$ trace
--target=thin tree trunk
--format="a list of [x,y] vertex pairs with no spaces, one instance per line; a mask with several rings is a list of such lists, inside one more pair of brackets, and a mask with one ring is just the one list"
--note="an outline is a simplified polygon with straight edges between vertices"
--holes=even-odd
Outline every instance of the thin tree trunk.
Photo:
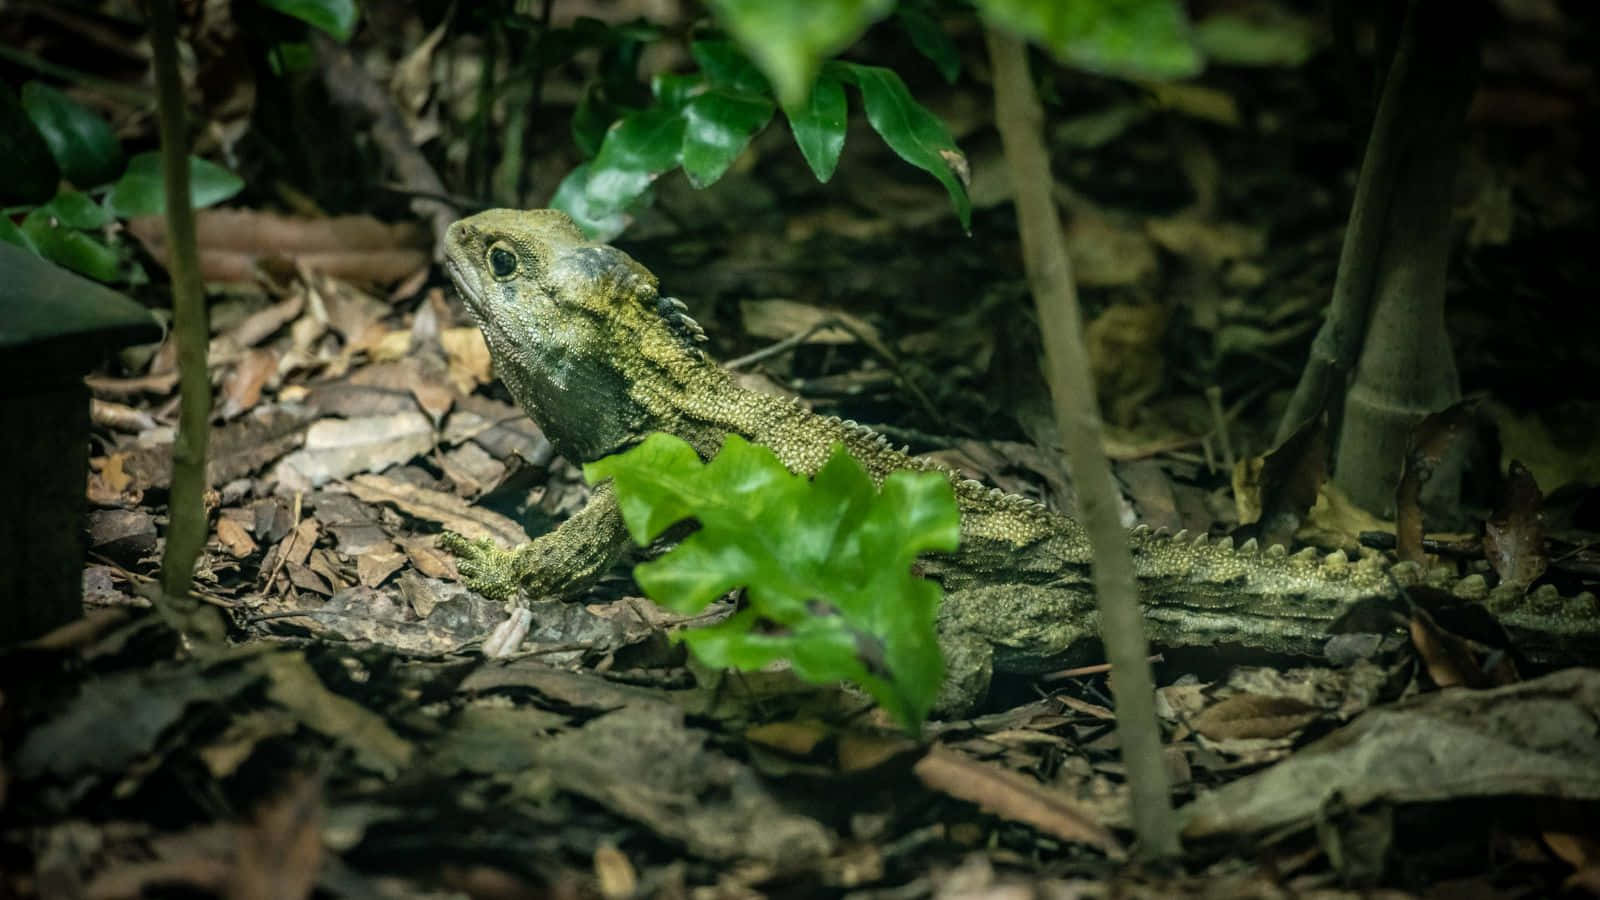
[[1063,234],[1050,187],[1053,181],[1042,131],[1043,115],[1029,71],[1026,45],[1014,38],[991,30],[986,32],[996,94],[996,120],[1013,185],[1025,267],[1040,321],[1054,411],[1078,495],[1080,518],[1089,538],[1102,635],[1112,670],[1117,729],[1132,794],[1132,814],[1140,854],[1152,858],[1171,858],[1180,852],[1159,728],[1154,713],[1152,677],[1131,556],[1118,511],[1118,493],[1102,444],[1102,427],[1083,335],[1082,322]]
[[197,261],[195,222],[191,203],[185,106],[178,69],[174,0],[150,0],[151,38],[158,89],[158,106],[174,316],[174,337],[177,341],[181,404],[179,425],[173,447],[173,471],[168,509],[168,524],[161,576],[162,591],[168,599],[188,598],[192,585],[194,567],[208,534],[204,505],[211,397],[207,357],[209,334],[207,312]]

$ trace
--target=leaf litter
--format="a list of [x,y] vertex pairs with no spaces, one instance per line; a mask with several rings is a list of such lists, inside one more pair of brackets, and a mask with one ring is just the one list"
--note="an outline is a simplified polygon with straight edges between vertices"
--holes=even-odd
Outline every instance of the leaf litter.
[[[1394,884],[1406,848],[1437,842],[1474,853],[1496,840],[1543,885],[1595,892],[1597,683],[1592,669],[1519,680],[1502,644],[1454,623],[1424,595],[1406,615],[1411,642],[1359,654],[1346,666],[1241,665],[1173,658],[1157,667],[1169,762],[1192,843],[1187,875],[1120,869],[1127,795],[1102,675],[1015,684],[972,720],[929,723],[927,745],[876,725],[859,693],[800,684],[788,672],[692,673],[669,635],[685,618],[650,605],[618,572],[582,603],[535,605],[533,635],[521,656],[489,662],[473,648],[506,612],[463,589],[434,536],[446,529],[515,544],[582,506],[582,479],[496,385],[483,340],[428,271],[426,229],[363,217],[312,219],[242,209],[210,211],[201,232],[208,278],[237,285],[214,309],[213,536],[197,577],[204,603],[228,611],[233,648],[188,647],[139,595],[156,568],[170,460],[174,353],[170,343],[88,382],[97,402],[87,597],[100,609],[49,639],[0,653],[5,879],[25,859],[35,888],[70,882],[101,898],[181,889],[234,896],[411,892],[708,896],[896,890],[897,895],[1348,896],[1338,882]],[[1101,351],[1097,361],[1132,517],[1221,534],[1243,518],[1227,496],[1224,445],[1259,461],[1272,423],[1255,407],[1313,330],[1336,247],[1339,205],[1292,167],[1261,183],[1227,179],[1241,143],[1261,141],[1227,78],[1134,100],[1100,82],[1083,82],[1078,115],[1058,120],[1072,241]],[[937,185],[889,185],[868,165],[840,169],[869,212],[805,185],[789,196],[817,202],[769,235],[750,198],[713,191],[691,202],[661,184],[663,209],[710,203],[731,236],[727,253],[644,214],[638,251],[710,327],[722,359],[794,338],[755,374],[991,480],[1070,510],[1074,499],[1048,433],[1021,424],[1034,348],[1011,305],[1021,287],[992,284],[1016,257],[988,216],[1009,194],[993,184],[997,155],[968,110],[978,241],[957,240]],[[1558,493],[1593,476],[1595,436],[1571,413],[1547,419],[1490,404],[1506,457],[1527,460],[1487,519],[1481,558],[1443,553],[1438,535],[1411,531],[1405,552],[1520,583],[1578,585],[1592,577],[1580,503]],[[1335,549],[1395,528],[1349,508],[1299,446],[1261,468],[1262,529]],[[1568,194],[1474,150],[1492,180],[1475,195],[1475,244],[1514,244],[1527,224],[1503,211],[1513,178],[1525,198]],[[159,261],[165,238],[150,219],[131,227]],[[1492,875],[1459,863],[1433,869],[1485,888]],[[852,326],[796,337],[833,316]],[[1134,185],[1132,203],[1105,188]]]

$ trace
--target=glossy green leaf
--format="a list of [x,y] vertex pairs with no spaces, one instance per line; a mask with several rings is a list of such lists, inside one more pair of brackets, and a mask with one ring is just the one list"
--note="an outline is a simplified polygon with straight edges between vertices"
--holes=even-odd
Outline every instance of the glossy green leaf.
[[732,41],[697,41],[691,45],[691,53],[710,83],[740,93],[762,95],[770,94],[772,90],[768,80]]
[[802,3],[767,0],[712,0],[711,6],[726,29],[774,85],[779,101],[788,108],[804,102],[823,61],[853,43],[871,23],[887,14],[893,8],[894,0],[814,0]]
[[707,86],[706,76],[699,74],[659,73],[651,79],[651,93],[656,102],[657,107],[668,110],[680,110],[694,97],[703,92]]
[[0,156],[6,163],[0,174],[0,206],[41,203],[46,201],[55,194],[60,178],[60,170],[50,148],[18,98],[8,85],[0,83]]
[[1305,63],[1315,51],[1315,31],[1308,21],[1275,7],[1248,8],[1244,13],[1219,12],[1197,23],[1194,29],[1195,42],[1210,61],[1224,64],[1248,66],[1273,66],[1296,67]]
[[303,21],[327,33],[339,41],[348,40],[354,30],[358,16],[358,9],[355,0],[256,0],[262,5]]
[[103,207],[85,194],[69,189],[62,189],[42,209],[68,227],[87,230],[102,228],[111,221],[112,217]]
[[774,111],[774,103],[765,97],[738,93],[722,88],[713,88],[693,97],[683,109],[684,135],[682,149],[682,163],[685,173],[694,187],[703,188],[717,181],[749,143],[754,134],[766,125]]
[[588,197],[589,176],[591,163],[583,163],[572,170],[560,183],[550,201],[550,207],[565,211],[586,235],[595,240],[608,241],[620,234],[625,228],[628,220],[624,212],[613,209],[599,209],[590,203]]
[[123,272],[121,255],[94,236],[66,225],[54,217],[45,206],[30,212],[19,228],[42,257],[98,281],[109,282],[118,280]]
[[961,67],[959,50],[935,16],[924,5],[903,0],[896,9],[896,17],[911,39],[913,46],[931,62],[947,82],[953,84],[959,76]]
[[59,90],[39,82],[29,82],[21,89],[21,102],[59,166],[63,176],[77,186],[85,188],[101,184],[115,177],[120,170],[123,160],[122,148],[109,124],[101,116],[73,100]]
[[1192,42],[1182,0],[979,0],[980,13],[993,25],[1011,30],[1042,45],[1064,63],[1093,72],[1124,77],[1166,79],[1186,77],[1201,71],[1202,57]]
[[966,160],[942,122],[929,110],[916,102],[899,76],[888,68],[836,62],[828,65],[824,72],[836,72],[855,83],[861,92],[866,116],[873,128],[902,159],[928,172],[945,186],[963,228],[970,230],[971,206],[964,180]]
[[837,78],[825,73],[818,78],[805,104],[785,110],[795,140],[808,165],[820,182],[827,182],[835,172],[845,142],[848,110],[844,88]]
[[[160,156],[156,151],[137,155],[129,161],[126,172],[113,186],[106,200],[106,207],[113,215],[124,218],[146,215],[159,215],[165,212],[164,178]],[[204,208],[226,200],[243,188],[244,182],[238,176],[211,162],[191,156],[189,160],[190,196],[194,209]]]
[[[625,116],[610,127],[597,155],[587,166],[581,180],[574,180],[575,172],[565,180],[551,204],[568,212],[580,225],[600,239],[607,239],[620,232],[622,219],[617,218],[640,202],[656,178],[680,164],[685,124],[681,110],[652,107]],[[582,196],[574,194],[581,182]]]
[[695,519],[700,528],[660,558],[636,566],[635,579],[654,601],[682,613],[697,612],[735,587],[745,587],[749,607],[718,625],[684,631],[683,639],[704,663],[750,670],[786,658],[799,676],[820,684],[845,679],[859,683],[906,727],[914,732],[931,707],[944,673],[934,626],[941,595],[939,585],[911,574],[918,553],[955,550],[959,539],[959,515],[948,479],[940,473],[891,473],[880,492],[859,464],[839,445],[813,480],[789,473],[770,450],[730,434],[718,455],[706,464],[682,439],[655,433],[634,449],[585,466],[586,479],[613,479],[624,521],[636,542],[647,543],[681,520]]

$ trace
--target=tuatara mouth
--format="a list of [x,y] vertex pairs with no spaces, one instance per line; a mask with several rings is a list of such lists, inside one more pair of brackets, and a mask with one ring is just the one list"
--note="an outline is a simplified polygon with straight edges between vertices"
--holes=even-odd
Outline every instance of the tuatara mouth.
[[490,319],[479,294],[471,289],[462,264],[454,256],[446,255],[445,267],[454,286],[472,315],[481,328]]

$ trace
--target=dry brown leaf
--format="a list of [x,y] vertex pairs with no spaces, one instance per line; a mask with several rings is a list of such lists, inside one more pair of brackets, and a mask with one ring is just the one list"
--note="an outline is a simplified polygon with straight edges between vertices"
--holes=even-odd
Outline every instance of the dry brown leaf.
[[1126,426],[1133,423],[1141,407],[1160,389],[1165,373],[1165,353],[1162,345],[1169,316],[1167,308],[1159,305],[1118,303],[1109,307],[1086,326],[1085,340],[1096,385],[1112,423]]
[[746,730],[744,735],[747,740],[792,756],[801,757],[809,756],[825,740],[833,733],[824,723],[816,720],[790,720],[757,725]]
[[213,342],[212,352],[220,357],[222,345],[241,349],[255,346],[301,316],[305,308],[305,296],[298,291],[288,298],[251,314]]
[[90,417],[93,425],[131,433],[139,433],[157,427],[157,422],[149,412],[118,403],[92,398],[90,402]]
[[512,547],[529,539],[521,526],[507,517],[481,507],[474,506],[454,495],[424,488],[376,475],[360,475],[350,480],[346,485],[357,498],[367,502],[391,504],[412,517],[439,524],[470,539],[488,539],[503,547]]
[[606,842],[596,847],[593,856],[593,866],[600,894],[607,900],[622,900],[635,896],[638,886],[637,873],[628,858],[616,847]]
[[388,304],[357,288],[344,279],[322,273],[302,263],[299,270],[304,283],[311,287],[310,299],[320,302],[320,315],[324,317],[327,325],[349,345],[381,326],[379,321],[392,311]]
[[398,542],[417,571],[427,577],[454,581],[459,579],[453,556],[437,546],[437,535],[398,538]]
[[1503,495],[1495,514],[1485,522],[1484,552],[1504,583],[1526,586],[1541,576],[1550,564],[1544,545],[1544,532],[1541,513],[1542,497],[1537,484],[1526,467],[1514,460],[1507,476]]
[[237,559],[243,559],[256,552],[257,544],[243,525],[231,518],[224,516],[217,519],[216,532],[220,545],[232,556]]
[[362,585],[371,588],[376,588],[390,576],[404,565],[407,559],[407,555],[392,549],[363,553],[356,559],[358,579]]
[[1465,400],[1423,418],[1412,431],[1406,456],[1395,492],[1396,536],[1396,555],[1400,560],[1426,563],[1423,541],[1424,527],[1422,505],[1422,488],[1430,480],[1434,467],[1440,464],[1477,418],[1476,403],[1471,400]]
[[1180,216],[1166,219],[1153,218],[1146,221],[1146,233],[1162,248],[1208,268],[1218,266],[1228,260],[1259,256],[1265,248],[1265,235],[1262,230],[1236,223],[1218,222]]
[[1068,253],[1072,262],[1074,279],[1080,287],[1106,287],[1136,284],[1155,275],[1159,270],[1159,263],[1151,239],[1138,228],[1120,225],[1084,204],[1075,207],[1065,235]]
[[451,375],[457,389],[469,394],[474,387],[494,381],[493,362],[481,331],[475,327],[457,327],[445,329],[440,333],[440,342],[450,366]]
[[[400,279],[429,264],[426,235],[413,224],[386,225],[366,215],[329,218],[301,218],[243,209],[212,209],[196,211],[201,273],[205,281],[234,282],[254,281],[262,264],[288,259],[309,269],[352,280],[386,283]],[[160,216],[131,219],[127,227],[159,261],[165,264],[167,249],[164,218]]]
[[1241,525],[1254,527],[1235,532],[1238,539],[1257,537],[1263,546],[1289,543],[1315,505],[1325,479],[1328,450],[1326,418],[1320,415],[1304,423],[1280,444],[1261,457],[1242,459],[1234,466],[1233,485],[1237,511]]
[[977,761],[936,744],[914,767],[914,772],[928,787],[979,805],[985,810],[1007,819],[1026,823],[1065,841],[1087,844],[1100,849],[1114,859],[1125,859],[1125,851],[1109,830],[1079,811],[1075,802],[1059,790],[997,765]]
[[1321,709],[1290,697],[1238,693],[1210,705],[1188,720],[1189,726],[1199,733],[1214,740],[1276,739],[1292,735],[1324,715]]
[[288,490],[307,490],[355,473],[378,471],[428,453],[435,445],[436,433],[432,422],[422,412],[413,411],[355,419],[323,419],[308,427],[302,448],[282,457],[269,476]]
[[228,900],[294,900],[310,896],[316,884],[323,857],[322,827],[323,817],[321,778],[302,774],[291,776],[287,788],[259,809],[253,827],[238,829],[234,870],[226,892]]
[[237,363],[231,367],[224,378],[220,394],[221,399],[217,415],[225,421],[234,418],[254,408],[260,401],[264,386],[278,372],[279,354],[271,349],[254,349],[245,353]]
[[[1520,679],[1516,667],[1509,657],[1491,653],[1476,643],[1442,628],[1427,611],[1414,607],[1408,627],[1412,642],[1432,679],[1440,688],[1463,686],[1478,689],[1514,683]],[[1495,659],[1497,664],[1486,670],[1478,661],[1485,658]],[[1424,592],[1426,588],[1414,588],[1413,593]]]

